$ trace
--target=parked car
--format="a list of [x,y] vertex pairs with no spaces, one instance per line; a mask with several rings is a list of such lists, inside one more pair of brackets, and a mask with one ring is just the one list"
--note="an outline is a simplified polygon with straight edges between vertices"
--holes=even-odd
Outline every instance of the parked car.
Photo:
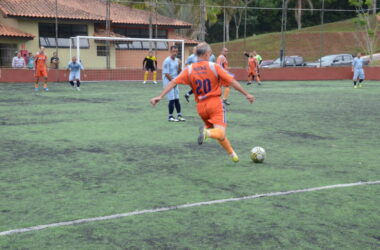
[[353,57],[351,54],[336,54],[332,55],[329,55],[321,57],[321,58],[314,62],[307,63],[306,65],[309,67],[324,67],[343,66],[350,66],[352,65]]
[[[305,66],[304,58],[300,56],[285,56],[285,62],[284,66],[286,67],[290,67]],[[280,68],[281,66],[281,62],[280,58],[277,58],[277,59],[272,62],[274,63],[267,65],[261,67],[263,68]]]
[[274,61],[275,60],[263,60],[260,65],[260,67],[262,67],[272,64]]

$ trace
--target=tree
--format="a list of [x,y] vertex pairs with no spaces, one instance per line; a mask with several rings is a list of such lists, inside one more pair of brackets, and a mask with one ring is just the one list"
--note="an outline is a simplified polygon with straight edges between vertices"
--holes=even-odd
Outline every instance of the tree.
[[[357,12],[358,19],[354,22],[356,22],[358,34],[356,35],[357,40],[366,54],[370,55],[370,62],[372,62],[378,37],[377,34],[379,23],[378,19],[376,15],[376,9],[373,8],[373,6],[376,6],[376,0],[349,0],[351,5],[355,7]],[[371,7],[372,9],[372,16],[371,13]]]
[[297,27],[299,31],[302,27],[302,10],[306,3],[310,6],[312,13],[313,5],[313,4],[311,0],[286,0],[286,5],[287,5],[291,2],[296,2],[295,9],[295,18],[297,23]]

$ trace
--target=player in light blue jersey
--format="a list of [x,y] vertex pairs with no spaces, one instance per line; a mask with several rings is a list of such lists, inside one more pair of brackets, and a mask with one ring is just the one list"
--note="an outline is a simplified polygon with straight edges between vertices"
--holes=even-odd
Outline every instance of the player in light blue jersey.
[[76,56],[72,57],[72,61],[68,64],[67,69],[69,72],[70,70],[69,78],[69,82],[73,88],[75,85],[74,81],[76,81],[76,88],[79,92],[80,90],[80,76],[81,70],[84,70],[84,68],[80,62],[78,62]]
[[[171,81],[176,78],[181,70],[181,61],[177,58],[178,50],[177,46],[171,46],[170,51],[171,55],[164,60],[162,70],[163,87],[165,88],[167,84]],[[181,107],[179,99],[179,90],[178,86],[176,86],[166,95],[169,102],[168,107],[169,112],[168,113],[168,121],[170,122],[187,121],[183,117],[181,113]],[[173,114],[175,108],[177,112],[177,118],[175,118]]]
[[[363,61],[361,58],[362,54],[359,52],[357,55],[357,57],[355,57],[352,63],[352,70],[354,74],[353,78],[354,88],[361,87],[362,87],[362,82],[364,81],[365,77],[363,66]],[[359,81],[358,87],[357,85],[357,81]]]
[[[194,46],[193,50],[193,54],[190,55],[187,59],[185,65],[188,66],[192,64],[193,63],[198,62],[198,59],[196,55],[195,56],[197,46]],[[187,102],[189,102],[189,99],[193,92],[194,91],[190,90],[184,96]],[[216,62],[216,58],[214,54],[211,54],[210,58],[209,56],[209,61],[214,63]]]

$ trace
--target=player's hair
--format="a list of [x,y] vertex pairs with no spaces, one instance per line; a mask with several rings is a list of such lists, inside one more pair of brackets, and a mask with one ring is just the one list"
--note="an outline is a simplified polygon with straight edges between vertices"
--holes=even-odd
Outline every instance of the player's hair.
[[175,45],[174,45],[170,47],[170,51],[174,50],[172,49],[177,49],[179,48]]
[[210,48],[209,44],[205,43],[200,43],[196,48],[196,56],[199,56],[197,57],[204,55],[208,52],[211,51],[211,46]]

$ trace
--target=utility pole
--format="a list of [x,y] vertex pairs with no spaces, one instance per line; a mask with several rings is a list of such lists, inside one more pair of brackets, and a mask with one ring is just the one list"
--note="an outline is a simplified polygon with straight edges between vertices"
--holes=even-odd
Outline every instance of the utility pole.
[[200,19],[201,19],[200,22],[201,25],[200,30],[200,39],[201,41],[205,41],[205,37],[206,29],[205,25],[206,17],[206,13],[205,0],[201,0],[201,3],[200,8],[201,6]]
[[[320,42],[320,58],[321,58],[324,52],[324,29],[323,31],[324,25],[324,14],[325,0],[322,0],[322,4],[321,17],[321,25]],[[322,67],[322,62],[320,59],[320,67]]]
[[282,10],[281,29],[281,40],[280,57],[281,67],[284,67],[285,65],[285,46],[286,40],[285,42],[286,37],[285,37],[287,22],[287,0],[282,0]]
[[[110,37],[110,24],[111,20],[110,14],[111,2],[110,0],[106,0],[106,33],[107,37]],[[109,69],[111,68],[110,57],[110,41],[108,40],[106,40],[106,65],[107,69]]]
[[[149,11],[150,9],[149,16],[149,39],[152,39],[153,37],[153,16],[152,18],[153,12],[153,2],[151,1],[149,1]],[[149,51],[152,51],[152,43],[150,40],[149,45]]]

